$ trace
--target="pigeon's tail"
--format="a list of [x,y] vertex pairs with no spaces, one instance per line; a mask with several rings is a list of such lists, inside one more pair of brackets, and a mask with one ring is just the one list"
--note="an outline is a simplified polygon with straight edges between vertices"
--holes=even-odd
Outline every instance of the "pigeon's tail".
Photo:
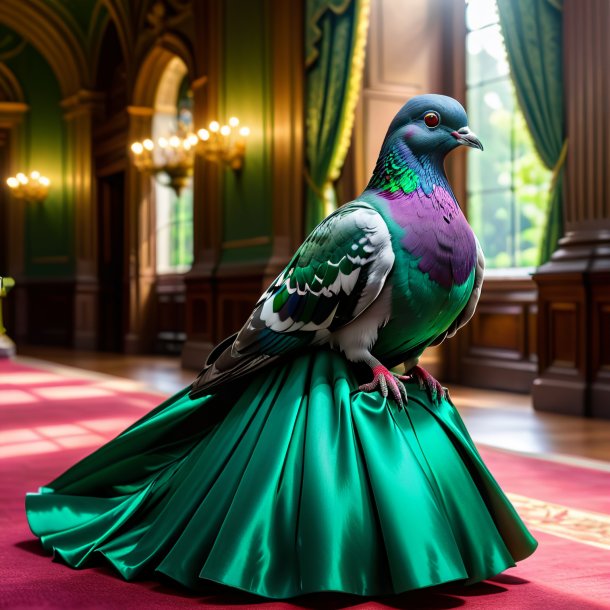
[[190,398],[197,398],[218,389],[229,382],[242,377],[264,366],[277,359],[278,355],[256,354],[236,354],[233,348],[237,336],[237,332],[218,344],[209,355],[203,368],[196,380],[192,384],[189,393]]

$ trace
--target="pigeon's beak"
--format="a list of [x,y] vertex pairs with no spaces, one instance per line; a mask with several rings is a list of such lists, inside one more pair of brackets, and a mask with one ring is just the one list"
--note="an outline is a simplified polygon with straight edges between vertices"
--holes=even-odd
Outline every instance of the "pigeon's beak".
[[482,144],[474,132],[473,132],[466,126],[452,132],[451,135],[456,138],[457,142],[464,145],[482,150],[484,149]]

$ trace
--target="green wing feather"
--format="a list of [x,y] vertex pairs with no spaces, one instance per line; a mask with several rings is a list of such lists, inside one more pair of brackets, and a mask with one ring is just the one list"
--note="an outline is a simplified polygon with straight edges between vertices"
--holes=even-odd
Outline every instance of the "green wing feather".
[[352,202],[336,211],[317,226],[299,248],[289,263],[258,301],[250,317],[229,347],[204,369],[194,386],[194,393],[199,394],[230,379],[240,376],[267,363],[269,359],[314,343],[320,343],[336,329],[348,323],[363,312],[378,296],[395,261],[390,234],[384,220],[373,207],[363,202]]

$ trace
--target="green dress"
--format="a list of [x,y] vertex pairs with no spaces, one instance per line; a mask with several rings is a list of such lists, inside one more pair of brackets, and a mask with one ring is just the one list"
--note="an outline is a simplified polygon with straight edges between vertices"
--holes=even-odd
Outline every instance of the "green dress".
[[101,556],[127,580],[163,574],[193,590],[204,590],[210,580],[270,598],[287,598],[313,592],[336,591],[369,596],[396,593],[452,581],[476,582],[496,574],[531,554],[537,545],[483,463],[450,399],[435,406],[416,384],[407,384],[409,403],[404,411],[377,393],[360,393],[353,366],[340,354],[328,349],[313,349],[255,373],[227,391],[190,400],[187,387],[36,493],[28,494],[26,503],[29,525],[45,547],[70,566],[79,569]]

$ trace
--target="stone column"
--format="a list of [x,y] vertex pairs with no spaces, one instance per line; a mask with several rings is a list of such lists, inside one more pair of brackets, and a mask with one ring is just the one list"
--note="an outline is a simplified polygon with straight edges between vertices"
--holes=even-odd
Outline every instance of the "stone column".
[[550,262],[539,268],[534,277],[538,287],[538,323],[539,375],[533,386],[534,408],[542,410],[585,416],[610,418],[610,170],[610,71],[610,46],[607,33],[610,23],[610,4],[605,0],[564,0],[564,82],[568,152],[565,168],[564,197],[565,232]]
[[75,252],[74,333],[74,347],[86,349],[95,349],[97,343],[98,321],[98,269],[96,184],[94,177],[92,147],[92,134],[94,122],[103,107],[104,93],[82,90],[61,102],[67,127],[66,187],[74,209]]

